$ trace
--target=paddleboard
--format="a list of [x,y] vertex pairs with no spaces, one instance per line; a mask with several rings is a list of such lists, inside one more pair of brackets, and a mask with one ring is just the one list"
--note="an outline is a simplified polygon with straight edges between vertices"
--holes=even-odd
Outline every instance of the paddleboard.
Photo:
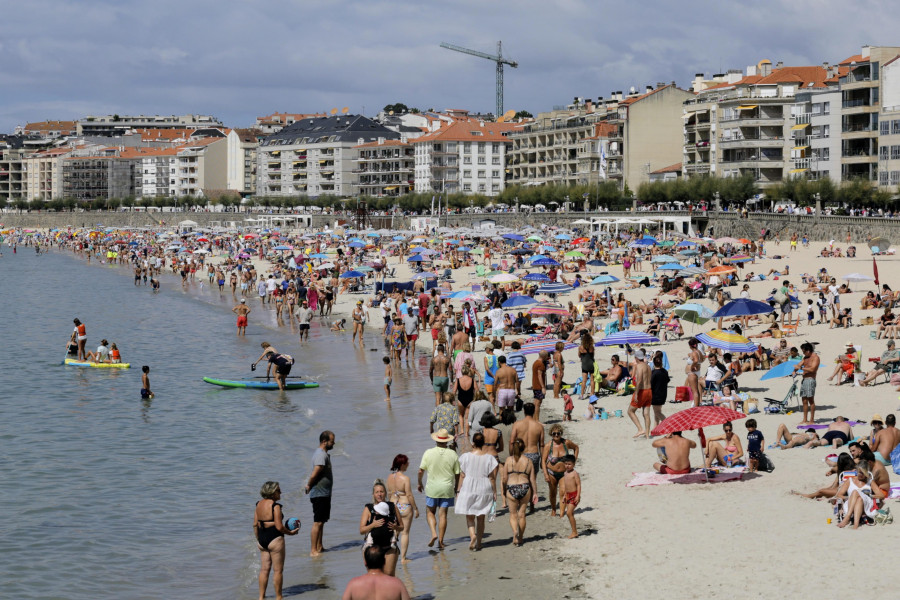
[[83,367],[102,368],[124,368],[126,369],[131,367],[130,363],[107,363],[85,362],[79,361],[76,359],[66,358],[63,363],[66,365]]
[[[270,381],[260,380],[226,380],[208,377],[202,379],[207,383],[229,388],[248,388],[272,390],[278,389],[278,385],[274,380]],[[289,380],[285,384],[285,389],[297,389],[314,388],[319,387],[319,383],[306,381]]]

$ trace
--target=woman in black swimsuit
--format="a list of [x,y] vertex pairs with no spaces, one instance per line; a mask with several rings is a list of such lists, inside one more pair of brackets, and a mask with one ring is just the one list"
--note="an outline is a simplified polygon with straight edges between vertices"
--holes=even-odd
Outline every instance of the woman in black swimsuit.
[[526,509],[530,502],[537,502],[536,483],[534,469],[531,460],[523,455],[525,445],[523,440],[517,439],[510,443],[510,455],[505,462],[505,470],[502,477],[503,490],[509,507],[510,524],[513,531],[513,545],[521,546],[526,526]]
[[565,475],[565,465],[562,459],[571,454],[577,458],[579,451],[579,446],[573,442],[564,438],[562,425],[554,424],[550,429],[551,443],[544,445],[543,454],[544,476],[549,488],[548,494],[551,505],[551,516],[556,516],[557,506],[557,488],[559,480]]
[[373,545],[377,546],[382,549],[385,559],[384,572],[389,575],[394,575],[399,554],[398,542],[399,534],[405,529],[395,503],[386,501],[387,495],[387,488],[381,479],[377,479],[373,486],[372,503],[366,504],[362,512],[359,531],[365,538],[363,549]]
[[455,379],[453,391],[457,397],[460,422],[460,430],[467,439],[469,436],[467,414],[469,404],[473,401],[474,397],[478,390],[477,382],[474,378],[474,369],[471,359],[466,359],[461,369],[461,376]]
[[[499,477],[495,478],[495,494],[497,481],[503,477],[503,473],[505,469],[504,464],[499,461],[499,454],[504,451],[504,443],[502,433],[503,432],[495,427],[500,421],[492,412],[488,411],[483,414],[480,420],[480,424],[483,428],[482,433],[485,439],[484,446],[485,453],[491,454],[497,459],[500,466]],[[501,494],[502,502],[502,508],[507,508],[506,496]]]
[[285,557],[285,548],[284,535],[296,535],[299,531],[299,526],[293,530],[288,530],[283,523],[284,519],[281,506],[277,501],[281,496],[281,490],[278,482],[268,481],[262,486],[260,493],[263,499],[256,503],[253,526],[254,532],[261,555],[261,564],[258,579],[260,600],[264,598],[268,582],[270,569],[274,574],[274,588],[277,599],[282,597],[283,570]]
[[581,364],[582,376],[581,399],[594,393],[593,377],[594,369],[594,355],[595,349],[593,339],[587,331],[582,331],[581,344],[578,349]]

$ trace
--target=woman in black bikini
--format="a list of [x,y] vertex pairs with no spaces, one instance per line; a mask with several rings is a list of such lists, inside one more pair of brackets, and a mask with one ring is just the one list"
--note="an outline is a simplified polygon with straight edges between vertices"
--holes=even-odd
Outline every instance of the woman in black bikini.
[[474,378],[474,371],[471,359],[466,359],[461,369],[461,376],[455,379],[453,391],[457,398],[460,423],[460,430],[465,438],[469,438],[467,415],[468,408],[478,390],[477,382]]
[[534,469],[530,459],[523,455],[525,445],[523,440],[517,439],[510,443],[510,455],[505,462],[505,468],[502,478],[503,491],[509,507],[510,524],[513,531],[513,545],[521,546],[526,526],[526,509],[530,502],[537,502],[536,483]]
[[544,445],[542,463],[544,467],[544,476],[549,488],[548,494],[551,505],[551,516],[557,516],[557,489],[559,480],[565,475],[565,464],[562,460],[568,455],[572,455],[578,458],[579,446],[573,442],[564,438],[562,425],[554,424],[550,429],[551,443]]
[[274,574],[274,589],[277,599],[282,598],[282,591],[283,571],[285,556],[285,548],[284,535],[296,535],[299,531],[299,526],[293,530],[288,530],[283,523],[284,519],[281,506],[277,501],[281,496],[281,490],[278,482],[268,481],[262,487],[260,493],[263,499],[257,502],[254,513],[253,529],[261,555],[261,564],[258,578],[259,584],[259,596],[260,600],[264,598],[268,582],[270,569]]
[[[480,424],[483,428],[481,433],[485,436],[484,449],[485,453],[492,454],[499,462],[499,454],[504,451],[504,442],[502,432],[495,427],[500,421],[492,412],[488,411],[480,418]],[[495,487],[498,479],[502,479],[505,468],[503,463],[500,463],[500,467],[499,478],[495,478]],[[506,496],[502,494],[502,508],[507,508]]]

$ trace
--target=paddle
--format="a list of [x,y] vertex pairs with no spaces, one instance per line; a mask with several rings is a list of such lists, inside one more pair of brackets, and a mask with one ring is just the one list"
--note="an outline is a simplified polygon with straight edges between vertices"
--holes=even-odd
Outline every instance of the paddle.
[[[295,375],[289,375],[284,378],[302,378],[305,376]],[[254,376],[253,379],[269,379],[272,377],[260,376]]]

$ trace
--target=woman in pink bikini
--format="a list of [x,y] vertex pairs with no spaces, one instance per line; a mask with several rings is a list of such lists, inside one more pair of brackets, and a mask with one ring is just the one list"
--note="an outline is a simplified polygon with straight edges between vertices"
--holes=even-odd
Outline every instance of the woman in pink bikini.
[[738,462],[744,463],[742,458],[744,454],[739,436],[733,432],[733,426],[731,422],[727,422],[723,425],[724,433],[708,439],[706,451],[706,467],[709,468],[714,460],[717,460],[721,466],[725,466],[729,461],[732,465]]

